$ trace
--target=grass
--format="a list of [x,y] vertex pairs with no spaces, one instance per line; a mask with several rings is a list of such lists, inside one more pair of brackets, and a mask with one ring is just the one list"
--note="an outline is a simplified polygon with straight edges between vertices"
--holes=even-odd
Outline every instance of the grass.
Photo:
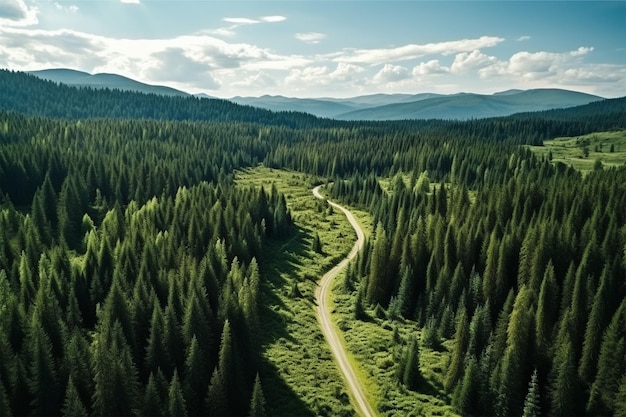
[[[263,187],[269,191],[273,184],[284,194],[297,229],[296,233],[288,241],[272,242],[267,248],[260,266],[263,279],[263,307],[262,311],[263,335],[262,357],[264,361],[261,376],[267,403],[268,415],[315,415],[350,416],[354,414],[345,386],[318,325],[314,309],[314,292],[319,278],[350,250],[355,238],[354,232],[342,214],[329,209],[327,204],[316,199],[311,192],[313,185],[311,178],[303,174],[281,170],[273,170],[263,166],[235,173],[237,185],[245,187]],[[323,254],[318,254],[311,249],[315,231],[319,232]]]
[[567,164],[584,173],[588,172],[594,169],[594,165],[598,159],[604,167],[617,166],[622,166],[626,164],[626,130],[621,131],[599,132],[586,135],[573,137],[564,137],[556,138],[552,140],[544,141],[544,146],[529,146],[529,149],[539,156],[547,158],[551,152],[553,163],[560,162]]
[[367,311],[369,318],[366,322],[353,319],[353,308],[356,292],[347,293],[342,286],[343,277],[339,276],[332,294],[333,312],[336,327],[340,329],[351,360],[362,380],[373,404],[375,404],[381,416],[452,416],[456,414],[450,404],[450,399],[445,393],[443,387],[444,374],[449,358],[449,349],[451,341],[445,341],[443,350],[437,351],[420,346],[420,368],[423,379],[419,385],[418,392],[409,391],[397,381],[396,372],[397,362],[401,349],[412,334],[419,334],[420,332],[415,322],[401,320],[393,321],[376,318],[373,309]]
[[[237,172],[235,177],[238,186],[271,188],[273,184],[284,194],[298,232],[286,241],[272,242],[267,248],[260,266],[263,279],[263,336],[261,377],[266,398],[268,415],[286,415],[311,416],[315,415],[350,416],[355,414],[342,378],[318,325],[314,309],[314,291],[321,276],[348,253],[354,243],[355,235],[346,218],[337,210],[331,210],[327,204],[315,199],[311,192],[315,179],[301,173],[260,167]],[[421,369],[424,379],[420,387],[420,393],[409,391],[397,383],[395,375],[400,346],[412,333],[419,332],[414,322],[392,322],[378,318],[370,311],[371,321],[354,321],[352,309],[356,293],[343,291],[343,276],[339,275],[329,299],[334,322],[347,349],[350,360],[372,405],[384,416],[439,415],[454,415],[449,398],[443,393],[442,382],[449,355],[446,349],[437,352],[421,347]],[[351,208],[368,237],[373,229],[371,214]],[[321,238],[323,253],[319,254],[311,249],[316,230]],[[394,340],[394,327],[402,341]],[[298,286],[294,295],[294,284]]]

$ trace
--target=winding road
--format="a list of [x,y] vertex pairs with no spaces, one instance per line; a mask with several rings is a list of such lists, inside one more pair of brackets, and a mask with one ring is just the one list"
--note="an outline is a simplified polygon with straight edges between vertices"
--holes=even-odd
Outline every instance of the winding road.
[[368,401],[365,395],[358,379],[348,359],[343,346],[332,323],[327,303],[327,296],[334,278],[341,272],[363,247],[364,243],[364,233],[362,229],[351,212],[345,208],[335,203],[325,199],[319,192],[320,186],[313,188],[313,193],[315,197],[326,201],[333,207],[343,212],[346,216],[357,235],[357,239],[353,247],[350,252],[340,263],[335,266],[323,276],[315,292],[315,296],[317,304],[316,309],[316,314],[323,333],[331,349],[331,351],[352,394],[352,398],[355,400],[359,414],[364,417],[375,417],[376,413]]

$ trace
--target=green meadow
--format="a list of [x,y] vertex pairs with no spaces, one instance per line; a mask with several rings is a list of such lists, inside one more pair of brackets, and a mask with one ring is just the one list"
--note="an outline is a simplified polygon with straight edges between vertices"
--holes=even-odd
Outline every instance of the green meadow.
[[599,132],[580,136],[570,137],[561,137],[550,140],[544,141],[544,146],[529,146],[529,149],[538,155],[547,158],[551,158],[552,163],[561,162],[583,172],[587,172],[600,167],[622,166],[626,164],[626,130],[619,131]]

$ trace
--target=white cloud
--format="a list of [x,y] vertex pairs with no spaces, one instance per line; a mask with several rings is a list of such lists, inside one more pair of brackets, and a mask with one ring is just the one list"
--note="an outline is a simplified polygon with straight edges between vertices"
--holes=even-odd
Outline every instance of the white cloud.
[[120,0],[121,3],[132,4],[140,4],[140,0]]
[[573,86],[585,86],[587,91],[594,91],[594,84],[601,83],[614,83],[622,89],[626,89],[626,67],[617,65],[595,64],[584,63],[583,58],[593,51],[593,47],[580,47],[572,51],[558,53],[545,51],[533,52],[522,51],[514,54],[506,61],[495,60],[489,65],[482,68],[478,71],[481,78],[488,79],[495,77],[508,78],[515,82],[519,81],[531,87],[550,85],[556,85],[566,88]]
[[204,34],[195,34],[166,39],[122,39],[99,36],[71,30],[31,30],[0,26],[0,55],[3,65],[11,69],[26,70],[60,67],[69,67],[91,72],[107,72],[116,73],[147,82],[167,82],[183,89],[215,89],[224,84],[223,80],[238,80],[239,76],[267,71],[280,71],[284,73],[291,69],[309,66],[315,61],[311,58],[299,55],[279,54],[271,50],[247,43],[233,43]]
[[284,86],[294,92],[311,90],[309,89],[313,88],[317,89],[325,87],[328,91],[335,92],[340,89],[343,90],[355,90],[359,85],[365,83],[360,78],[360,74],[366,70],[356,65],[345,63],[339,63],[334,70],[325,65],[291,69],[288,75],[284,80]]
[[256,24],[260,22],[259,20],[241,17],[225,17],[227,18],[223,18],[223,21],[234,24],[241,25]]
[[275,23],[285,21],[287,18],[284,16],[277,15],[274,15],[270,16],[264,16],[260,18],[261,21],[271,23]]
[[238,77],[230,82],[231,86],[245,90],[251,91],[255,92],[259,90],[267,91],[267,89],[272,87],[276,85],[274,78],[268,74],[261,72],[254,73],[246,73]]
[[531,36],[525,35],[523,36],[521,36],[516,39],[519,42],[527,41],[531,39]]
[[398,82],[408,78],[412,75],[406,67],[389,64],[385,64],[383,68],[373,77],[373,81],[378,84]]
[[0,0],[0,26],[25,26],[34,25],[38,23],[37,15],[39,11],[36,7],[30,7],[22,0]]
[[479,50],[475,50],[471,52],[463,52],[456,55],[453,63],[450,68],[453,73],[463,73],[493,64],[497,62],[497,58],[493,56],[489,56],[483,53]]
[[348,81],[352,80],[359,74],[364,73],[365,69],[359,66],[353,64],[343,63],[338,63],[336,69],[330,74],[330,78],[336,81]]
[[323,39],[327,36],[326,35],[322,33],[314,32],[308,32],[306,33],[296,33],[295,37],[299,40],[300,40],[307,43],[314,44],[318,43]]
[[430,60],[430,61],[421,63],[413,68],[412,73],[415,76],[422,76],[444,74],[450,72],[450,68],[441,65],[439,60]]
[[592,47],[580,47],[575,51],[571,51],[570,54],[572,56],[581,56],[586,55],[591,52],[592,52],[594,48]]
[[396,61],[409,60],[421,57],[426,55],[437,54],[447,55],[459,52],[470,51],[488,47],[492,47],[505,40],[504,38],[488,36],[483,36],[476,39],[466,39],[424,44],[410,44],[399,47],[382,49],[364,49],[349,51],[345,52],[343,56],[335,59],[339,61],[355,63],[384,64]]

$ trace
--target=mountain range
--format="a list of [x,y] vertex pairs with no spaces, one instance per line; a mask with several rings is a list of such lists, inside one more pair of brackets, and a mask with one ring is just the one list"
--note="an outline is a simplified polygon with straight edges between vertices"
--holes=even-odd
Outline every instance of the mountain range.
[[[541,111],[560,108],[567,108],[586,104],[604,99],[598,96],[575,91],[559,89],[539,89],[521,90],[514,89],[490,94],[461,93],[447,95],[431,93],[411,94],[376,94],[345,98],[296,98],[266,95],[258,97],[234,97],[228,100],[235,103],[276,111],[289,111],[304,112],[320,117],[342,120],[381,120],[436,119],[463,120],[511,115],[516,113]],[[38,71],[30,71],[31,74],[43,79],[78,87],[105,88],[156,94],[167,96],[190,96],[186,92],[168,87],[147,84],[116,74],[94,74],[68,69],[49,69]],[[198,98],[212,98],[205,94],[197,94]]]
[[156,85],[152,85],[144,83],[116,74],[103,73],[95,74],[69,69],[45,69],[47,70],[31,71],[29,73],[43,79],[72,86],[81,87],[90,87],[96,89],[101,89],[105,88],[122,90],[169,96],[188,96],[188,93],[169,87]]
[[363,96],[345,99],[324,98],[320,99],[310,99],[290,98],[279,96],[245,97],[236,97],[230,100],[239,103],[279,111],[288,110],[308,112],[321,117],[327,117],[342,120],[393,120],[416,119],[446,119],[461,120],[505,116],[521,112],[530,112],[577,106],[604,99],[602,97],[574,91],[559,89],[532,89],[530,90],[509,90],[489,95],[466,93],[447,95],[425,93],[413,95],[401,94]]

